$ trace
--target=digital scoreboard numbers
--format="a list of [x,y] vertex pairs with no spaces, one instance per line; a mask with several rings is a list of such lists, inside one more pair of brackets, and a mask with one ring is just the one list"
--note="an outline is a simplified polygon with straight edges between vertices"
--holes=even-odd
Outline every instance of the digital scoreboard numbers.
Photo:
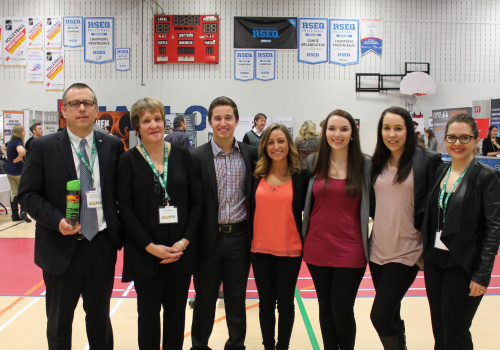
[[169,63],[219,63],[219,15],[154,15],[153,33],[154,43],[154,62],[158,64]]

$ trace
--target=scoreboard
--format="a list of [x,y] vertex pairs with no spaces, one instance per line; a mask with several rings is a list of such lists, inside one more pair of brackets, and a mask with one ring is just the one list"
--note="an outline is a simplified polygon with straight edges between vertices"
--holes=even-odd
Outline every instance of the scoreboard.
[[219,63],[219,15],[154,15],[153,41],[154,53],[154,62],[158,64],[171,63]]

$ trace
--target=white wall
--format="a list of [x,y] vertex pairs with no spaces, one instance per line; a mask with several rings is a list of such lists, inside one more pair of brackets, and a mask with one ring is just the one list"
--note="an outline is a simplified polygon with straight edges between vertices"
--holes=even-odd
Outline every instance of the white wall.
[[[183,112],[191,105],[208,106],[212,99],[220,95],[227,95],[235,100],[242,115],[251,116],[261,111],[268,115],[291,116],[295,118],[294,129],[298,130],[303,120],[312,119],[318,122],[335,108],[345,109],[361,122],[362,148],[367,153],[371,153],[375,144],[375,128],[381,111],[391,105],[405,106],[406,101],[415,101],[414,110],[428,117],[432,109],[471,106],[472,101],[500,97],[500,3],[495,0],[462,1],[430,0],[381,0],[325,1],[283,0],[267,1],[245,0],[181,0],[159,1],[166,14],[220,14],[220,63],[216,65],[208,64],[174,64],[154,65],[152,55],[152,15],[162,11],[149,0],[1,0],[0,7],[1,16],[115,16],[116,47],[132,47],[132,71],[115,72],[114,63],[96,64],[83,62],[83,48],[69,48],[65,50],[65,70],[66,86],[78,81],[86,82],[95,89],[100,104],[111,110],[120,105],[130,106],[139,98],[146,96],[156,98],[171,107],[171,112]],[[360,64],[348,66],[329,64],[310,65],[297,62],[297,50],[278,50],[277,55],[276,80],[241,82],[233,79],[233,16],[284,16],[338,18],[379,18],[384,20],[385,31],[382,58],[371,53],[361,59]],[[355,93],[355,72],[399,74],[404,72],[404,62],[427,62],[431,64],[431,74],[437,82],[437,94],[417,99],[392,91],[385,93]],[[62,92],[45,92],[41,84],[30,84],[25,81],[25,68],[0,66],[0,109],[19,109],[54,110]],[[206,132],[200,132],[199,142],[206,141]]]

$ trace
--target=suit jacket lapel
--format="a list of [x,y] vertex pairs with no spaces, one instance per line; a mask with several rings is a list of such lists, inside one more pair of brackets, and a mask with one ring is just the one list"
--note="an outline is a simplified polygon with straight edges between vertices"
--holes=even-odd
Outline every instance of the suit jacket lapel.
[[66,129],[59,135],[58,142],[57,146],[64,164],[70,174],[71,179],[78,179],[74,160],[73,156],[71,143]]
[[217,187],[217,182],[215,168],[215,162],[213,154],[211,142],[208,142],[205,147],[204,152],[205,155],[204,160],[207,171],[212,189],[214,192],[216,199],[218,194]]
[[106,172],[105,172],[107,160],[107,153],[105,150],[105,141],[103,137],[98,132],[94,132],[95,138],[94,138],[96,145],[97,155],[98,153],[99,171],[100,175],[101,187],[102,188],[104,181],[106,178]]
[[247,197],[249,196],[251,187],[251,178],[252,180],[251,169],[252,169],[250,164],[249,155],[246,148],[247,147],[241,146],[242,142],[238,142],[239,148],[243,158],[246,170],[245,175],[245,193]]

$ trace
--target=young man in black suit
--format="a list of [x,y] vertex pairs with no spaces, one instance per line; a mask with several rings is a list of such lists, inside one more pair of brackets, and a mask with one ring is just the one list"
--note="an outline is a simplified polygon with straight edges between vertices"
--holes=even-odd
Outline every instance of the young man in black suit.
[[192,350],[209,349],[208,342],[212,332],[217,300],[221,281],[223,285],[226,316],[229,338],[224,346],[226,350],[238,350],[245,349],[246,323],[246,311],[245,306],[247,281],[250,265],[250,244],[246,209],[251,187],[251,179],[258,157],[257,148],[235,141],[234,131],[239,119],[237,105],[228,97],[218,97],[211,103],[208,113],[209,123],[213,130],[213,140],[193,150],[192,153],[203,188],[203,215],[200,223],[199,246],[199,270],[194,276],[196,298],[192,326]]
[[[70,350],[74,312],[81,294],[86,315],[86,328],[90,349],[113,349],[113,336],[109,313],[117,251],[123,245],[122,225],[117,216],[115,181],[118,158],[123,152],[123,145],[120,139],[100,133],[94,133],[93,128],[98,112],[97,98],[91,88],[84,84],[78,83],[69,87],[63,95],[63,115],[67,123],[66,129],[33,141],[30,148],[30,156],[26,162],[19,188],[19,200],[36,222],[35,263],[42,268],[46,291],[47,334],[49,350]],[[66,204],[66,182],[80,179],[81,191],[81,216],[79,225],[73,226],[65,219]]]

